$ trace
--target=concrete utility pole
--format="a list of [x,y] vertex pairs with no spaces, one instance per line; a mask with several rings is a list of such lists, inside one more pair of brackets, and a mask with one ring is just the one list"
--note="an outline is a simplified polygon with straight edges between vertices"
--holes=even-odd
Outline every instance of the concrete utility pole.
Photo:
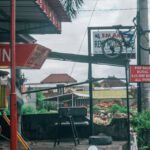
[[[137,23],[138,27],[137,36],[137,65],[149,65],[149,52],[145,51],[144,50],[140,48],[140,42],[141,42],[143,41],[141,41],[140,40],[140,28],[142,28],[144,30],[148,29],[148,0],[137,0]],[[149,90],[146,90],[146,86],[147,88],[149,84],[147,83],[138,83],[138,93],[137,97],[138,101],[138,112],[141,112],[143,107],[149,105],[148,102],[148,95],[150,95],[149,92],[150,94]],[[144,40],[143,42],[142,45],[147,44],[149,43],[145,43],[145,41]]]

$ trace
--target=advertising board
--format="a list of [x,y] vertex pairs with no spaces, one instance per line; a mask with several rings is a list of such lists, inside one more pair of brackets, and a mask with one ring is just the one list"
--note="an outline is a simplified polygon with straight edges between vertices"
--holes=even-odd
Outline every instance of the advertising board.
[[[133,34],[135,33],[131,32],[126,35],[124,35],[125,40],[128,42],[130,40],[131,45],[132,43],[132,47],[128,46],[130,47],[126,47],[124,42],[123,41],[121,36],[117,30],[107,31],[102,30],[100,31],[93,31],[93,54],[96,55],[103,55],[103,49],[102,51],[103,45],[103,44],[107,39],[112,38],[117,39],[120,43],[122,50],[121,54],[123,55],[124,54],[132,54],[132,58],[135,58],[135,44],[133,40],[135,39],[133,38],[134,39],[129,39],[132,35],[133,37]],[[117,44],[116,46],[118,46]]]
[[[38,44],[16,44],[16,66],[18,67],[25,68],[40,69],[42,65],[46,59],[50,51],[50,49],[44,47]],[[11,59],[11,52],[10,45],[8,44],[0,44],[0,68],[8,68],[10,67]]]
[[132,82],[142,82],[140,83],[144,82],[147,83],[145,82],[150,82],[150,66],[141,66],[131,65],[130,68],[130,76],[129,81]]

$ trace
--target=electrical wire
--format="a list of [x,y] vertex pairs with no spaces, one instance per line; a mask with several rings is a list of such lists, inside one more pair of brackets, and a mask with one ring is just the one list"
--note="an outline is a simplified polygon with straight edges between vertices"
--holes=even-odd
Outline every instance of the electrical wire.
[[[94,12],[98,3],[98,0],[96,0],[93,10],[91,10],[92,12],[90,16],[90,17],[87,27],[90,25]],[[85,38],[85,37],[87,33],[87,28],[84,33],[83,38],[80,45],[78,50],[78,54],[79,54],[83,45]],[[71,70],[70,74],[71,76],[73,72],[76,65],[76,62],[74,62]]]
[[[78,11],[83,12],[92,12],[90,16],[90,17],[87,27],[90,25],[94,12],[105,12],[120,11],[135,11],[138,9],[136,8],[123,8],[109,9],[97,9],[96,11],[96,7],[98,3],[98,0],[96,0],[95,4],[93,9],[81,9]],[[84,34],[83,38],[79,47],[78,52],[77,50],[78,54],[79,54],[83,45],[85,38],[85,37],[87,33],[87,28]],[[70,74],[71,76],[73,72],[76,65],[76,62],[74,62],[72,67],[71,70]],[[147,8],[141,8],[144,9],[149,9],[149,7],[145,7]]]
[[[133,11],[138,9],[136,8],[117,8],[115,9],[98,9],[93,11],[98,12],[105,12],[118,11]],[[93,10],[89,9],[81,9],[78,11],[83,12],[89,12]],[[141,8],[144,9],[150,9],[149,7],[145,7],[147,8]]]

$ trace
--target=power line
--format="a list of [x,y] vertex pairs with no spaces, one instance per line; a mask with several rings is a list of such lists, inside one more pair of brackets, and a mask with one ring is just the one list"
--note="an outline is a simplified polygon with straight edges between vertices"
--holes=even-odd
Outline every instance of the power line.
[[[87,27],[90,25],[94,12],[98,3],[98,0],[96,0],[93,10],[90,11],[92,11],[89,21],[87,25]],[[78,53],[80,53],[82,46],[84,42],[85,37],[87,33],[87,28],[84,33],[84,35],[78,50]],[[71,76],[73,72],[75,67],[76,63],[73,63],[72,69],[71,70],[70,74]]]
[[[117,8],[115,9],[98,9],[93,11],[96,12],[104,12],[117,11],[135,11],[138,9],[136,8]],[[81,9],[78,11],[83,12],[89,12],[94,10],[88,9]],[[143,10],[146,9],[150,9],[150,8],[146,7],[148,8],[142,8]]]
[[[138,9],[136,8],[123,8],[109,9],[96,9],[98,10],[95,9],[97,5],[98,1],[99,0],[96,0],[96,2],[93,9],[81,9],[78,11],[83,12],[92,12],[90,18],[89,22],[88,23],[87,27],[90,25],[94,12],[105,12],[120,11],[135,11]],[[82,47],[84,42],[87,31],[87,28],[85,32],[82,40],[78,50],[78,53],[80,53]],[[74,62],[71,70],[70,74],[71,76],[73,72],[76,65],[76,62]],[[149,9],[149,7],[144,7],[146,8],[141,8],[144,9]]]

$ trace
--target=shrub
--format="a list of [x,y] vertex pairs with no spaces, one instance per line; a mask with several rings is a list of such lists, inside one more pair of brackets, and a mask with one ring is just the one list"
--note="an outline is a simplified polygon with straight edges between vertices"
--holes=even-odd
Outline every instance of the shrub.
[[57,110],[57,103],[48,101],[49,102],[44,102],[43,104],[43,108],[46,109],[48,110],[46,111]]
[[143,112],[138,114],[134,116],[133,117],[131,121],[133,127],[135,131],[139,132],[140,131],[143,129],[146,130],[150,130],[150,110],[145,110],[147,111],[143,111]]
[[136,115],[132,117],[131,122],[133,129],[137,132],[139,145],[140,145],[141,150],[149,150],[150,148],[150,134],[149,136],[150,132],[150,110],[145,110],[147,111],[143,111],[143,112]]
[[45,108],[41,109],[36,113],[41,114],[48,113],[47,109],[43,109]]
[[37,106],[36,106],[38,111],[44,108],[44,101],[45,97],[43,93],[41,92],[37,92],[39,93],[36,93],[37,100],[36,101]]
[[93,108],[93,113],[99,113],[101,109],[100,106],[96,105],[94,105]]
[[114,104],[114,106],[113,104],[111,108],[109,108],[109,112],[114,113],[118,113],[116,112],[123,113],[127,113],[127,108],[123,106],[117,105],[119,104]]
[[36,113],[36,109],[32,106],[28,105],[23,105],[22,108],[21,113],[24,114],[35,114]]

